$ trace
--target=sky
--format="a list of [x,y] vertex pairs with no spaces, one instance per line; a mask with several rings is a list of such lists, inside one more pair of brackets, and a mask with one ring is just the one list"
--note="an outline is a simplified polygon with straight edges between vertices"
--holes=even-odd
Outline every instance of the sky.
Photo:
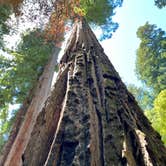
[[135,68],[136,50],[139,46],[140,40],[137,38],[136,33],[138,27],[144,25],[147,21],[151,24],[156,24],[156,25],[164,30],[166,30],[166,8],[162,9],[158,9],[154,4],[154,0],[124,0],[122,7],[118,8],[116,12],[116,14],[113,18],[114,21],[119,23],[119,27],[111,39],[101,42],[102,45],[107,55],[120,75],[123,81],[128,84],[134,84],[138,86],[141,86],[141,81],[137,80],[135,72],[134,73]]

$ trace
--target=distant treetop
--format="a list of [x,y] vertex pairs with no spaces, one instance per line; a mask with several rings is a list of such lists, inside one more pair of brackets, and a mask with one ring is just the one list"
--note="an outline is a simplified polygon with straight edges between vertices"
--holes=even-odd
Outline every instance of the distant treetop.
[[153,89],[156,94],[156,95],[162,90],[166,89],[166,62],[166,32],[156,26],[157,25],[149,24],[148,22],[143,26],[139,27],[138,31],[137,32],[137,37],[140,38],[141,42],[137,51],[136,68],[137,75],[139,79],[140,79],[149,87]]
[[161,9],[162,8],[166,7],[166,0],[155,0],[155,5],[159,8]]

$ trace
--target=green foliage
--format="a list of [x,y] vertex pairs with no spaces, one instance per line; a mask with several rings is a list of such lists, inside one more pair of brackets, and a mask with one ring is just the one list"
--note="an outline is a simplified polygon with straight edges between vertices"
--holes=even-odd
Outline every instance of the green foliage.
[[123,2],[123,0],[80,0],[81,8],[83,12],[84,14],[85,12],[85,18],[86,18],[88,22],[101,27],[103,33],[99,40],[102,40],[107,39],[112,37],[112,32],[115,32],[118,27],[118,23],[113,22],[112,17],[115,14],[114,9],[121,6]]
[[13,120],[12,117],[10,120],[9,116],[9,112],[8,109],[9,111],[7,104],[6,107],[3,107],[0,112],[0,153],[1,151],[3,146],[7,140],[8,136],[9,133],[11,129],[11,125]]
[[81,0],[80,2],[81,6],[83,9],[85,11],[87,20],[90,22],[96,23],[97,25],[101,25],[106,23],[106,18],[108,18],[113,11],[113,7],[109,4],[108,0]]
[[9,32],[9,28],[6,23],[6,21],[9,17],[9,16],[11,13],[11,8],[7,5],[1,5],[0,3],[0,49],[3,45],[3,36],[4,34],[8,34]]
[[[20,43],[16,52],[10,52],[11,56],[12,54],[12,59],[8,59],[1,56],[2,61],[1,62],[0,67],[1,77],[0,81],[1,89],[2,89],[1,94],[2,98],[5,98],[5,101],[10,102],[20,103],[23,101],[27,94],[29,90],[33,87],[37,80],[40,74],[41,74],[45,64],[47,63],[48,58],[51,53],[53,46],[53,44],[49,43],[45,43],[44,35],[38,30],[38,31],[29,32],[22,37],[22,42]],[[13,100],[14,97],[14,102]]]
[[162,8],[166,6],[166,1],[164,0],[155,0],[155,5],[159,8],[161,9]]
[[166,79],[166,35],[165,31],[164,31],[156,26],[157,25],[152,25],[147,22],[144,26],[139,27],[137,34],[138,38],[140,38],[141,42],[139,47],[137,51],[136,68],[136,72],[139,79],[143,81],[146,85],[154,90],[154,92],[158,94],[160,91],[166,88],[166,83],[165,85]]
[[143,110],[147,110],[152,109],[153,105],[152,104],[154,99],[152,94],[150,93],[152,92],[150,92],[144,88],[135,86],[136,85],[130,84],[127,86],[128,89],[134,96],[139,105],[142,109]]
[[145,111],[145,114],[149,119],[152,123],[152,126],[159,132],[162,137],[162,139],[166,146],[166,122],[165,124],[166,120],[166,89],[164,90],[162,90],[159,94],[154,101],[154,108],[151,110],[149,110]]

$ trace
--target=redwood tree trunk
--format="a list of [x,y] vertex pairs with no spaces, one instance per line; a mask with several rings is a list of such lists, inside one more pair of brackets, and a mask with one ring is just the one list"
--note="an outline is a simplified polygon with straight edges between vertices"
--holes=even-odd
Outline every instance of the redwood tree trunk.
[[92,32],[84,20],[76,23],[64,55],[61,60],[61,68],[56,82],[54,88],[43,109],[39,114],[27,145],[24,152],[20,157],[24,166],[70,166],[74,165],[81,166],[141,166],[166,166],[166,150],[158,133],[154,131],[149,122],[137,104],[133,96],[128,92],[126,87],[122,82],[118,74],[112,65]]

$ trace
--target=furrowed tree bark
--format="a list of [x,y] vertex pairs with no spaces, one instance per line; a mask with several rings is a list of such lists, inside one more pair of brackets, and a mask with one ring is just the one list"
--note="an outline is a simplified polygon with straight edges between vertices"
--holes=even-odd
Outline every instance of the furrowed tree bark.
[[89,27],[84,19],[75,23],[72,34],[69,40],[64,54],[61,60],[60,69],[54,88],[46,102],[45,106],[39,114],[36,121],[28,143],[23,153],[19,153],[23,166],[99,166],[166,166],[166,150],[158,133],[153,129],[132,95],[128,92],[126,87],[121,80],[118,74],[111,63]]
[[22,108],[19,111],[16,117],[16,120],[12,130],[8,141],[3,150],[3,154],[0,158],[0,165],[13,166],[17,166],[22,165],[22,159],[21,157],[24,151],[29,139],[35,123],[37,117],[39,113],[42,109],[47,98],[50,93],[51,85],[53,77],[55,65],[56,65],[57,61],[58,54],[60,50],[59,48],[55,48],[54,52],[51,56],[47,64],[44,69],[43,73],[40,77],[34,93],[33,91],[33,96],[29,97],[28,98],[24,103]]

